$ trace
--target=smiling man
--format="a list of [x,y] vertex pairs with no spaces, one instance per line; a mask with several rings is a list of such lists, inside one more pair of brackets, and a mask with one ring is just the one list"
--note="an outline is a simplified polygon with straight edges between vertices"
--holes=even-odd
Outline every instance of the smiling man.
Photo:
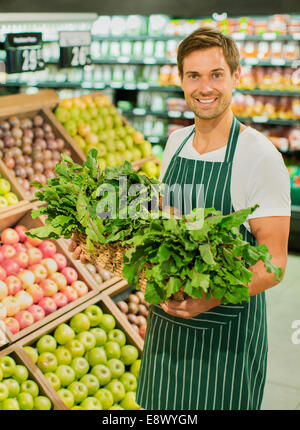
[[[234,116],[231,109],[232,92],[238,85],[241,72],[237,47],[232,39],[213,29],[201,28],[183,40],[178,49],[178,68],[186,102],[195,115],[195,123],[171,134],[166,145],[162,165],[161,180],[171,188],[179,184],[182,190],[188,183],[192,189],[191,196],[202,186],[202,202],[204,207],[214,207],[225,215],[237,210],[260,204],[240,228],[244,239],[253,245],[263,243],[268,247],[273,263],[285,270],[287,258],[290,217],[290,187],[289,176],[281,155],[269,140],[254,129],[241,124]],[[173,301],[150,307],[137,391],[136,401],[142,408],[151,410],[260,409],[263,396],[266,375],[268,342],[267,336],[265,290],[278,284],[273,274],[267,273],[261,261],[250,269],[254,276],[249,284],[250,302],[237,305],[221,305],[218,299],[186,299],[181,302]],[[187,196],[183,196],[182,207],[175,207],[180,213],[184,213],[184,201]],[[199,207],[199,200],[193,199],[191,207]]]

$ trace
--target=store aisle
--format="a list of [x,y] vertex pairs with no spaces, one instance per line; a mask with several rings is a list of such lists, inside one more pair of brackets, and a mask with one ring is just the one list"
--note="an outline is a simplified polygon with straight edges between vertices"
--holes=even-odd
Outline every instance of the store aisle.
[[269,356],[268,363],[267,380],[264,397],[262,405],[262,409],[281,410],[291,410],[300,409],[300,344],[294,344],[292,340],[292,335],[295,329],[292,329],[292,322],[296,320],[300,320],[300,254],[289,254],[285,277],[281,284],[267,291],[268,328],[269,338]]

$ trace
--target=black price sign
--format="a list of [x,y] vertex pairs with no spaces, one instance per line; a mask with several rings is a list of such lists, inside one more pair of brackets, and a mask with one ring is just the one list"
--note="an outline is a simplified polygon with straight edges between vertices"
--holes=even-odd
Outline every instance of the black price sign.
[[63,68],[66,67],[80,67],[91,64],[90,48],[91,40],[91,36],[90,32],[86,31],[70,31],[66,32],[60,32],[59,37],[60,53],[59,66]]
[[6,68],[6,73],[14,73],[31,72],[44,69],[45,65],[42,54],[42,33],[12,33],[7,35],[4,45],[6,52],[6,60],[5,64]]

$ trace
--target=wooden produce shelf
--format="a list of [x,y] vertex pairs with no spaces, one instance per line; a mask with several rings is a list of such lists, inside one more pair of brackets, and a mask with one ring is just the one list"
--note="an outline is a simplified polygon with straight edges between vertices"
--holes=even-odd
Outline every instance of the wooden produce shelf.
[[28,379],[32,380],[38,384],[39,390],[39,395],[45,396],[49,398],[52,404],[52,410],[59,410],[66,409],[65,405],[52,387],[48,382],[40,370],[33,362],[28,355],[21,346],[15,345],[11,345],[6,348],[0,351],[0,357],[8,355],[12,357],[15,360],[16,364],[23,365],[27,368],[29,374]]
[[18,222],[27,212],[32,210],[33,207],[31,202],[25,200],[20,202],[20,203],[7,208],[4,210],[0,211],[0,231],[4,230],[5,228],[10,227],[18,223]]
[[[7,334],[10,343],[14,343],[25,336],[41,327],[77,306],[87,301],[94,296],[99,293],[99,287],[82,263],[71,259],[70,255],[65,252],[65,248],[62,239],[55,241],[56,248],[58,253],[61,253],[67,257],[67,266],[74,268],[78,274],[78,279],[84,281],[88,287],[88,293],[68,303],[64,306],[49,314],[42,319],[21,330],[18,333],[12,334],[8,329]],[[38,227],[44,225],[44,223],[41,217],[34,219],[31,216],[31,210],[28,211],[18,218],[18,223],[27,227],[28,229]],[[15,217],[11,216],[9,219],[12,223],[5,222],[5,224],[13,228],[15,224]],[[103,289],[110,285],[111,285],[108,280],[107,284],[103,285]]]

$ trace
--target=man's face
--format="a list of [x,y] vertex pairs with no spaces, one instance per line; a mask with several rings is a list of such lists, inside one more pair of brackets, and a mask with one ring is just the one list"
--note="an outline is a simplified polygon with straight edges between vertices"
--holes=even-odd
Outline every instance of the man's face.
[[240,67],[232,74],[224,56],[223,51],[221,47],[214,47],[203,50],[197,50],[192,52],[183,59],[183,76],[181,76],[181,81],[186,101],[190,110],[194,112],[195,116],[201,119],[212,119],[221,115],[231,104],[232,90],[237,87],[240,76]]

